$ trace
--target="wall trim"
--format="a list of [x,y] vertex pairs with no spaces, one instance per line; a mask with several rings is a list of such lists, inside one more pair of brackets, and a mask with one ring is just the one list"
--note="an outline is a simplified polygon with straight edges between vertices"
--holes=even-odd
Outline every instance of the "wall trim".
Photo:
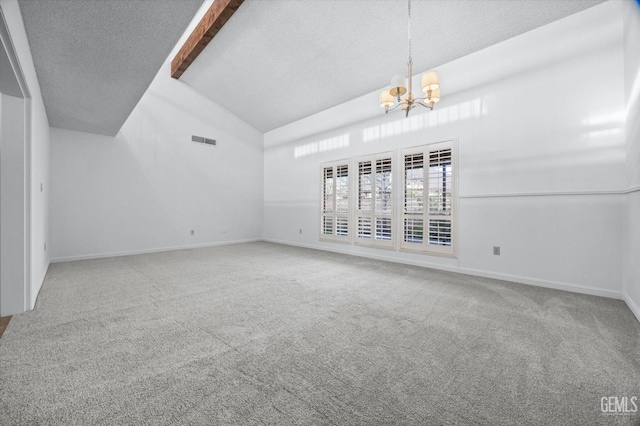
[[624,296],[622,292],[609,290],[605,290],[597,288],[562,282],[529,278],[516,275],[498,273],[470,268],[460,268],[458,272],[471,275],[528,285],[559,290],[596,296],[620,300],[624,300]]
[[263,241],[263,240],[257,237],[256,239],[249,239],[226,241],[188,245],[164,247],[159,248],[145,249],[126,251],[74,256],[59,257],[50,259],[50,263],[58,263],[82,260],[87,260],[125,256],[141,254],[156,253],[170,251],[182,250],[220,246]]
[[528,197],[560,196],[600,196],[621,195],[640,190],[640,187],[627,190],[589,191],[578,191],[556,192],[533,192],[511,193],[489,194],[479,194],[459,195],[458,198],[461,199],[493,198],[505,198]]
[[38,285],[38,290],[35,292],[32,291],[32,300],[29,301],[30,305],[29,311],[35,309],[40,292],[45,281],[51,265],[51,262],[47,262],[47,265],[40,279],[37,281]]
[[634,186],[636,187],[632,187],[625,191],[625,194],[628,194],[640,191],[640,186]]
[[514,275],[500,273],[496,273],[470,268],[456,267],[426,262],[415,261],[407,259],[398,259],[382,255],[365,255],[338,248],[320,247],[307,244],[297,243],[265,238],[264,241],[279,244],[331,252],[366,258],[416,266],[475,276],[500,280],[522,284],[596,296],[622,300],[626,300],[622,292],[600,289],[592,287],[578,285],[569,283],[546,280],[535,279]]
[[627,293],[624,296],[624,300],[631,311],[635,316],[638,321],[640,322],[640,308]]
[[640,191],[640,185],[623,190],[588,191],[576,191],[554,192],[524,192],[485,194],[476,194],[458,195],[458,199],[499,198],[523,197],[562,196],[595,196],[624,195]]
[[[262,241],[271,243],[291,246],[314,250],[318,250],[323,251],[370,259],[385,261],[396,263],[441,270],[449,272],[459,272],[459,268],[445,265],[426,262],[415,261],[410,259],[399,259],[382,254],[372,253],[364,254],[342,249],[338,246],[344,247],[355,246],[367,248],[371,248],[385,252],[397,252],[387,247],[379,247],[363,246],[344,244],[337,244],[335,248],[331,247],[317,246],[309,244],[292,242],[281,240],[266,238]],[[327,243],[334,246],[335,242],[332,241]],[[457,258],[445,257],[457,261]],[[441,258],[444,256],[433,255]]]

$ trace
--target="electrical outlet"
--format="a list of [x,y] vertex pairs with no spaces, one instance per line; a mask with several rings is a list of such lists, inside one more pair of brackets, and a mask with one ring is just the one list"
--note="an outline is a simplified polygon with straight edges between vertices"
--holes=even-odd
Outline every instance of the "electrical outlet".
[[47,245],[45,241],[44,246],[44,251],[48,250],[47,249]]
[[194,236],[195,235],[195,231],[193,230],[191,230],[190,233],[191,236]]
[[499,256],[500,254],[500,247],[498,246],[494,246],[493,249],[493,255],[495,255]]
[[302,234],[303,232],[301,227],[299,230],[299,234]]
[[43,183],[41,183],[40,186],[40,191],[43,192]]

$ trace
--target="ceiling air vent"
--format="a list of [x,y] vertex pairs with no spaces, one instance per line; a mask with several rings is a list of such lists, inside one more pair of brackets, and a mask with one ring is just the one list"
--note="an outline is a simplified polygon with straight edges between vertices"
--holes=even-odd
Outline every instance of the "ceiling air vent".
[[192,135],[192,142],[202,143],[215,146],[216,144],[216,140],[214,139],[204,138],[204,137]]

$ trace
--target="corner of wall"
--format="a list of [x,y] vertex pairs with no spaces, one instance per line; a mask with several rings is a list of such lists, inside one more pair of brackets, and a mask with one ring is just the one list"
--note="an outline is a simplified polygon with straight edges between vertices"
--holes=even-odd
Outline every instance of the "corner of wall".
[[625,301],[640,322],[640,266],[636,263],[640,255],[640,226],[636,218],[640,216],[640,52],[640,2],[633,0],[626,0],[622,5],[623,25],[623,41],[624,83],[626,110],[625,131],[625,176],[628,189],[625,198],[625,237],[623,255],[623,289]]
[[30,95],[30,137],[31,153],[30,164],[31,220],[30,233],[31,237],[30,264],[30,300],[27,301],[30,309],[34,307],[37,296],[40,290],[50,263],[48,251],[45,246],[49,239],[49,197],[48,192],[50,180],[49,171],[49,123],[26,32],[18,0],[0,0],[0,6],[4,14],[11,39],[14,45],[18,61],[23,72]]

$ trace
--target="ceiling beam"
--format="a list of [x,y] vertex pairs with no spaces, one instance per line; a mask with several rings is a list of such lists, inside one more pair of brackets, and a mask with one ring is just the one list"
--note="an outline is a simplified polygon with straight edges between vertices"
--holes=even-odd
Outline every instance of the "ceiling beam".
[[212,4],[201,20],[181,48],[172,61],[171,66],[171,76],[176,79],[180,77],[231,17],[243,2],[245,0],[215,0]]

